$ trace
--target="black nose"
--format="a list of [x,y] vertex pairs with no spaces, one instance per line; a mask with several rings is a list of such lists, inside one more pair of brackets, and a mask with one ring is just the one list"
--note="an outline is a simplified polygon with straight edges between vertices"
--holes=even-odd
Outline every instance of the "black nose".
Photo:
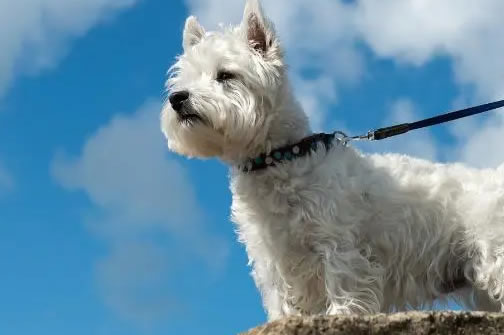
[[177,112],[180,112],[183,106],[183,104],[189,97],[189,92],[185,91],[178,91],[180,92],[175,92],[170,95],[169,100],[173,109]]

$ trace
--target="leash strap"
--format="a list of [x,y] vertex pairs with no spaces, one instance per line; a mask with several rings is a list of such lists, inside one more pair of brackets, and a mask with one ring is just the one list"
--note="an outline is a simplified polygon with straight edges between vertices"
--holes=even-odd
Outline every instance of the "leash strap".
[[470,116],[482,113],[503,107],[504,107],[504,100],[496,101],[455,111],[418,121],[411,123],[405,123],[388,127],[381,128],[367,132],[368,134],[344,138],[346,140],[380,140],[409,132],[409,131],[428,127]]

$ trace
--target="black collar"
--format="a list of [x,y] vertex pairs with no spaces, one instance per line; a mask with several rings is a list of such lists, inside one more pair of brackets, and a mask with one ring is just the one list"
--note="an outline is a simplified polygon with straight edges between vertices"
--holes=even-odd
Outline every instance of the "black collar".
[[336,137],[334,133],[328,134],[324,133],[320,133],[309,136],[303,139],[299,142],[294,144],[281,147],[271,151],[269,154],[262,154],[254,158],[248,159],[238,168],[244,172],[251,172],[264,169],[271,166],[274,166],[280,163],[293,160],[293,159],[305,156],[313,151],[316,151],[319,143],[322,143],[326,149],[330,148],[334,139]]

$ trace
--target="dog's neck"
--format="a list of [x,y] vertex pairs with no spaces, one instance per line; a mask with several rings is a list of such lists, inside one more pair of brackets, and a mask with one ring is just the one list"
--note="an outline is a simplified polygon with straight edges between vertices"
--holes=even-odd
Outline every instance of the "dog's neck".
[[334,142],[342,142],[338,139],[336,139],[335,133],[319,133],[304,138],[299,142],[281,147],[275,148],[269,154],[264,153],[254,158],[246,160],[243,164],[237,167],[240,170],[244,172],[252,172],[262,170],[282,164],[287,164],[294,160],[310,155],[322,148],[327,151],[332,147]]
[[297,143],[308,136],[312,134],[307,117],[298,101],[292,95],[290,89],[286,86],[284,92],[278,96],[274,104],[276,106],[271,110],[267,111],[266,115],[272,116],[266,122],[264,127],[268,131],[258,135],[250,144],[246,150],[241,150],[238,152],[233,152],[232,146],[225,151],[225,157],[220,157],[230,165],[234,166],[242,164],[246,160],[262,154],[270,154],[274,149]]
[[308,119],[298,101],[288,94],[282,96],[279,106],[273,114],[277,116],[271,122],[265,143],[266,144],[262,151],[264,152],[268,152],[275,148],[295,143],[308,136],[311,135],[311,132]]
[[280,148],[284,148],[290,145],[295,145],[308,137],[312,135],[307,117],[298,101],[293,97],[289,88],[285,86],[285,91],[278,98],[275,104],[277,107],[266,114],[273,116],[267,125],[268,131],[260,137],[250,149],[236,156],[235,159],[227,162],[234,167],[241,166],[251,159],[261,156],[265,157],[271,154],[276,150]]

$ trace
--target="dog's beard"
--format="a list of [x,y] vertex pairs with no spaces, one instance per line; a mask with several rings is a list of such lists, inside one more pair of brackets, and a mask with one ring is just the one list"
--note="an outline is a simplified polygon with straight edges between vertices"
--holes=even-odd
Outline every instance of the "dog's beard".
[[196,124],[197,123],[207,124],[208,122],[207,118],[206,118],[200,113],[194,109],[191,105],[186,105],[188,106],[184,106],[182,110],[178,113],[176,117],[179,123],[188,126],[192,126]]
[[183,114],[178,116],[178,120],[179,122],[188,126],[192,126],[196,123],[205,123],[203,118],[198,114],[194,113],[185,113]]

